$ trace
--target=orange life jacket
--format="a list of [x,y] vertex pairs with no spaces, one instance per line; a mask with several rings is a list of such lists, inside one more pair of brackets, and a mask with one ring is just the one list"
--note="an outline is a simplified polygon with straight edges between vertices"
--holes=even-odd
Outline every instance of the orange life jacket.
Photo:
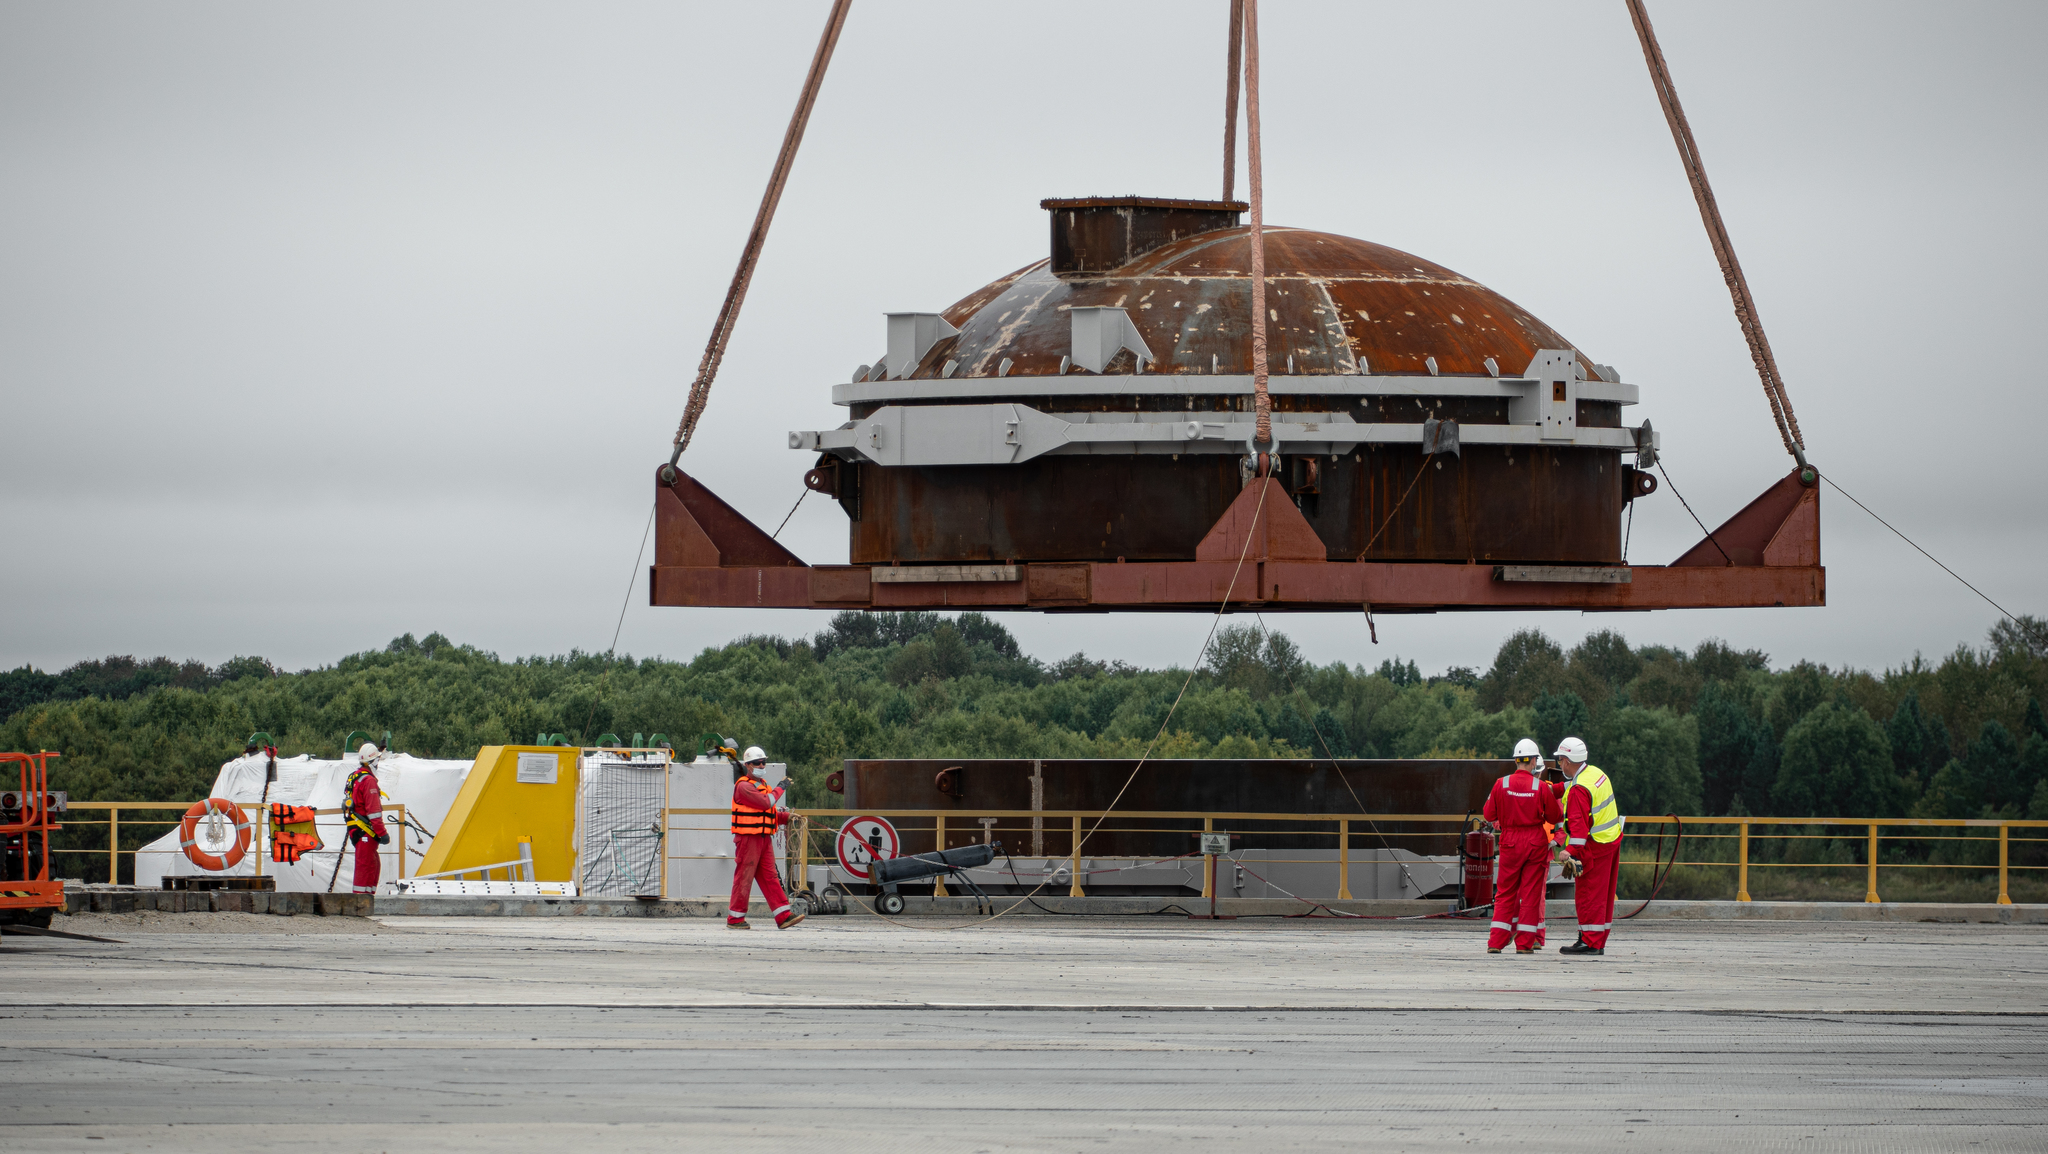
[[731,814],[731,832],[735,835],[773,835],[778,827],[774,807],[762,809],[741,804],[736,793]]
[[315,827],[316,810],[310,806],[295,806],[274,802],[270,807],[272,851],[273,862],[296,863],[305,852],[316,851],[324,847]]

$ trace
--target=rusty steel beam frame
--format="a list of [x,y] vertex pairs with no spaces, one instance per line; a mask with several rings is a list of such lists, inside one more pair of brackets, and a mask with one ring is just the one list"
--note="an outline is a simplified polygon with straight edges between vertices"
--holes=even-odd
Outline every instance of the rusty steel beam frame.
[[[1817,606],[1826,602],[1825,569],[1820,563],[1819,485],[1795,469],[1670,565],[1547,566],[1531,574],[1525,567],[1474,563],[1332,560],[1311,556],[1314,532],[1289,501],[1273,502],[1267,518],[1253,519],[1239,507],[1258,492],[1250,485],[1186,560],[1033,562],[932,570],[933,577],[981,576],[988,580],[917,580],[916,567],[806,564],[692,478],[677,470],[673,484],[657,479],[656,559],[649,572],[650,604],[663,606],[905,610],[950,609],[1064,611],[1370,611],[1384,613],[1506,609],[1569,609],[1582,611]],[[1234,554],[1209,539],[1241,532],[1256,537],[1239,572]],[[875,580],[875,568],[890,568],[889,581]]]

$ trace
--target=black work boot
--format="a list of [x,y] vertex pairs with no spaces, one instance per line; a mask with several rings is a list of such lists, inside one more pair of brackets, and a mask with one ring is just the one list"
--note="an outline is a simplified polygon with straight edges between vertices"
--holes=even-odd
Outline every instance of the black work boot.
[[1560,949],[1559,953],[1563,955],[1576,956],[1599,956],[1604,954],[1604,948],[1589,945],[1582,939],[1573,944]]

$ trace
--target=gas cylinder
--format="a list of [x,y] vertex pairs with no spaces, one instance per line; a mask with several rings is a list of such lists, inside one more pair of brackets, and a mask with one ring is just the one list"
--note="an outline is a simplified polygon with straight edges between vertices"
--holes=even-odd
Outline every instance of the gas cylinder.
[[1495,836],[1481,829],[1471,829],[1464,836],[1459,849],[1464,868],[1463,891],[1463,908],[1471,908],[1490,904],[1493,894],[1493,864],[1498,851]]

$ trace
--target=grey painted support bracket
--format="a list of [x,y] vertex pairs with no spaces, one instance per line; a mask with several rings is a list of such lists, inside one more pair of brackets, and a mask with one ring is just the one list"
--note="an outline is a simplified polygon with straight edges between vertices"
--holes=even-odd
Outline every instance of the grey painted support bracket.
[[[1251,396],[1253,389],[1250,375],[1186,375],[1161,372],[1155,363],[1142,374],[1033,375],[1011,372],[996,376],[970,376],[965,368],[950,378],[852,382],[832,386],[833,403],[843,406],[894,401],[1109,395]],[[1372,375],[1368,374],[1273,374],[1268,381],[1272,395],[1523,398],[1529,396],[1535,380],[1509,377]],[[1630,405],[1640,403],[1640,386],[1621,382],[1574,381],[1574,398]]]
[[1551,566],[1530,565],[1501,565],[1495,567],[1495,578],[1502,581],[1519,582],[1594,584],[1632,584],[1632,569],[1624,567]]
[[[867,417],[828,431],[791,431],[787,442],[792,450],[832,453],[888,466],[1015,464],[1048,454],[1241,454],[1249,452],[1256,427],[1249,414],[1183,413],[1046,413],[1024,404],[884,406]],[[1279,453],[1333,455],[1366,444],[1423,444],[1424,423],[1360,423],[1347,413],[1274,413],[1272,431]],[[1572,428],[1565,437],[1545,425],[1462,425],[1456,434],[1460,446],[1494,445],[1602,448],[1634,453],[1641,447],[1637,430],[1628,428]]]

